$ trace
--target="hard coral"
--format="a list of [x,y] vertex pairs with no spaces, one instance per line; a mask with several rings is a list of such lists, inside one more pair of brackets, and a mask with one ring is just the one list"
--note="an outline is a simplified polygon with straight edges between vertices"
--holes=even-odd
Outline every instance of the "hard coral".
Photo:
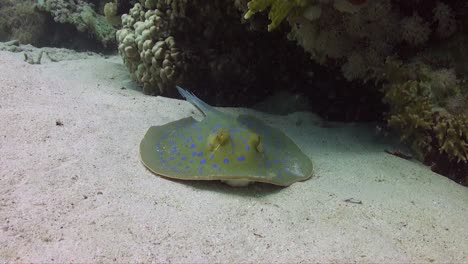
[[434,171],[442,173],[459,182],[468,183],[468,115],[462,111],[454,114],[446,110],[443,103],[449,98],[464,96],[463,91],[467,92],[466,87],[461,87],[453,77],[451,71],[446,69],[434,70],[422,63],[405,64],[391,59],[387,61],[384,75],[388,82],[384,86],[384,101],[390,105],[390,111],[388,115],[388,125],[400,133],[401,139],[411,144],[421,160],[431,166]]
[[[175,84],[185,85],[212,104],[219,100],[226,104],[250,104],[267,94],[298,81],[306,74],[308,60],[300,48],[286,40],[281,30],[271,33],[251,30],[239,17],[241,13],[237,7],[246,4],[239,2],[230,4],[223,0],[213,0],[208,4],[201,0],[186,1],[182,0],[145,0],[141,0],[127,14],[122,16],[122,29],[117,32],[120,54],[136,81],[142,85],[145,94],[176,96]],[[252,93],[246,93],[246,90],[257,89]],[[275,67],[271,67],[272,60],[276,62]]]
[[[182,63],[181,53],[175,42],[174,38],[171,34],[171,27],[175,25],[178,15],[174,13],[165,11],[172,10],[170,6],[160,4],[160,9],[146,9],[140,3],[136,3],[129,13],[122,16],[122,29],[117,32],[118,47],[125,63],[137,81],[143,84],[143,91],[147,94],[162,94],[166,93],[169,87],[173,87],[175,79],[178,77]],[[156,4],[146,0],[145,5],[151,7]]]

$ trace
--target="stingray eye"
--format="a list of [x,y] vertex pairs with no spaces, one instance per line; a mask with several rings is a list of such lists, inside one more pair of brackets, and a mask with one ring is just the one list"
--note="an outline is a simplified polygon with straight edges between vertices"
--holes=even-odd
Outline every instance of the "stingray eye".
[[259,143],[256,148],[258,152],[262,153],[264,150],[262,142],[259,142]]
[[226,129],[221,129],[215,134],[210,134],[208,137],[208,147],[209,151],[215,151],[220,147],[226,145],[229,141],[230,138],[229,131],[225,130]]
[[248,144],[259,152],[263,152],[263,145],[261,141],[261,139],[259,135],[255,133],[250,133]]

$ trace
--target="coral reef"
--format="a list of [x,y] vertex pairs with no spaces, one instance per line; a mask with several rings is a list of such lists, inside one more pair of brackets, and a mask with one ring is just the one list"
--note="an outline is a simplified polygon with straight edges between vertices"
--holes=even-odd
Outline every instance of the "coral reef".
[[[432,169],[460,182],[468,183],[468,143],[467,139],[468,121],[468,88],[464,81],[468,73],[466,60],[467,40],[466,33],[461,25],[468,25],[465,16],[468,6],[464,1],[425,1],[423,6],[416,0],[408,1],[376,0],[372,1],[330,0],[305,1],[293,0],[278,1],[272,0],[253,0],[248,2],[244,17],[249,20],[257,13],[268,10],[270,23],[267,30],[272,31],[283,21],[287,21],[290,27],[288,38],[294,41],[308,52],[313,61],[330,68],[339,68],[342,74],[348,81],[364,83],[373,80],[376,87],[383,85],[383,100],[390,108],[385,118],[389,126],[398,132],[401,136]],[[387,59],[392,56],[399,59]]]
[[[318,1],[292,0],[279,1],[271,0],[253,0],[248,3],[248,10],[245,14],[245,18],[249,19],[254,14],[264,10],[270,6],[269,15],[271,22],[268,29],[274,29],[281,21],[285,20],[289,22],[291,29],[288,37],[296,42],[308,52],[313,60],[323,65],[340,65],[342,73],[348,80],[365,80],[377,69],[384,65],[386,57],[400,51],[416,50],[428,41],[430,37],[444,39],[453,35],[456,31],[455,14],[452,7],[440,1],[426,1],[431,11],[419,10],[417,5],[408,7],[409,10],[402,10],[407,7],[398,1],[385,0],[365,1],[333,0]],[[406,1],[414,4],[418,1]]]
[[105,16],[99,14],[93,9],[93,5],[82,0],[39,0],[37,4],[39,9],[51,14],[55,22],[62,23],[62,24],[67,23],[74,25],[80,32],[88,32],[105,47],[115,45],[115,34],[116,30],[111,23],[108,22]]
[[[175,0],[140,0],[122,19],[122,29],[117,32],[120,53],[135,79],[142,84],[144,93],[174,95],[174,84],[187,85],[204,99],[206,94],[214,94],[227,104],[237,101],[247,104],[262,96],[286,88],[291,92],[303,91],[323,101],[323,92],[336,101],[353,101],[357,105],[368,105],[371,101],[382,100],[389,108],[384,117],[390,128],[398,132],[403,140],[409,143],[421,159],[437,171],[459,182],[467,181],[467,89],[464,80],[468,72],[466,47],[467,39],[463,25],[468,25],[468,21],[463,14],[468,8],[466,3],[459,1],[427,0],[423,6],[416,0],[405,1],[395,0],[235,0],[230,3],[219,0],[210,2]],[[320,76],[335,76],[332,84],[320,83]],[[373,107],[359,108],[352,116],[359,116]],[[302,53],[294,49],[294,44],[301,48]],[[281,40],[290,40],[291,46]]]
[[[272,33],[251,31],[240,20],[242,13],[236,6],[223,0],[213,1],[208,5],[201,1],[173,1],[158,0],[154,1],[141,1],[132,8],[129,13],[122,16],[122,29],[117,32],[120,53],[125,63],[137,82],[141,83],[146,94],[165,95],[176,95],[175,83],[188,87],[210,103],[215,105],[221,102],[225,104],[247,104],[256,102],[265,95],[293,84],[292,80],[304,80],[309,61],[302,50],[286,40],[281,32]],[[272,61],[277,63],[276,67],[271,67]],[[248,94],[244,91],[255,91],[255,93]]]

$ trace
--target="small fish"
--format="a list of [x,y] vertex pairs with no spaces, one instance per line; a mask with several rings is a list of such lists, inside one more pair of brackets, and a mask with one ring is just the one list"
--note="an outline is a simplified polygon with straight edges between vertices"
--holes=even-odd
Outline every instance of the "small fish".
[[198,122],[191,117],[186,118],[163,125],[150,127],[140,144],[140,156],[143,163],[147,168],[156,174],[165,177],[183,180],[220,180],[234,186],[244,186],[252,182],[263,182],[281,186],[288,186],[295,182],[309,179],[312,175],[312,162],[309,157],[304,154],[294,142],[279,130],[267,125],[260,120],[248,115],[231,116],[212,107],[184,89],[177,87],[180,94],[204,114],[204,119]]

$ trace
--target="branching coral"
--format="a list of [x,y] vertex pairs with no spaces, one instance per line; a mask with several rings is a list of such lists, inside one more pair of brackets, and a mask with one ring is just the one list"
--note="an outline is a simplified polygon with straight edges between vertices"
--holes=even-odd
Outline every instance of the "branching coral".
[[432,124],[432,104],[430,100],[430,90],[427,78],[419,78],[425,76],[417,76],[417,78],[412,78],[407,73],[414,67],[404,66],[400,63],[391,60],[387,62],[386,75],[389,81],[384,87],[385,94],[384,101],[392,107],[388,117],[388,124],[394,129],[400,132],[402,140],[410,142],[414,150],[418,153],[420,158],[424,158],[424,153],[431,151],[431,138],[429,134]]
[[434,130],[437,140],[439,148],[439,152],[448,155],[449,160],[453,160],[457,162],[468,163],[468,116],[464,115],[457,115],[457,116],[440,113],[434,117]]
[[388,125],[400,133],[402,140],[410,143],[415,151],[419,154],[420,159],[424,160],[437,171],[444,169],[445,173],[452,174],[452,178],[460,180],[467,180],[466,169],[468,165],[468,117],[467,112],[468,104],[459,105],[461,109],[451,112],[446,109],[446,102],[458,98],[466,98],[467,87],[459,85],[452,71],[447,69],[435,70],[422,63],[403,64],[390,58],[387,63],[383,74],[388,81],[384,88],[385,95],[384,100],[392,108],[388,114]]

